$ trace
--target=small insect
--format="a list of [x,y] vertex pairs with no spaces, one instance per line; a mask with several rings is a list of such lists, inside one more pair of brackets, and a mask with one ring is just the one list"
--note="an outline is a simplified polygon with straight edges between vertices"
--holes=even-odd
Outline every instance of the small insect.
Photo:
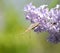
[[33,29],[39,25],[39,22],[35,23],[34,23],[29,26],[25,31],[25,33],[31,30],[32,29]]

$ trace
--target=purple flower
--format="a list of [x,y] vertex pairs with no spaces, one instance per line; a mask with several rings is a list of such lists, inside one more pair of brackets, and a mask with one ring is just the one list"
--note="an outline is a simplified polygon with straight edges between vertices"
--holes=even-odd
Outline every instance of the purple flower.
[[49,42],[56,43],[60,42],[60,33],[53,31],[55,32],[51,32],[48,34],[50,34],[48,38],[48,40]]
[[36,7],[31,4],[33,3],[31,3],[25,7],[24,8],[26,19],[30,21],[31,23],[35,23],[39,22],[39,25],[34,28],[34,31],[37,32],[47,32],[45,31],[49,32],[50,35],[48,39],[49,39],[49,41],[53,43],[57,43],[60,42],[60,5],[55,5],[57,6],[49,10],[48,5],[41,5],[40,7],[36,8]]

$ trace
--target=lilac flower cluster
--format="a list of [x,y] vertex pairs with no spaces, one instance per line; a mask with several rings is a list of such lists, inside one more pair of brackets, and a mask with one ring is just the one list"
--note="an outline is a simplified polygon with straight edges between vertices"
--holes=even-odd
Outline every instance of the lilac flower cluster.
[[35,23],[39,22],[39,25],[36,27],[34,29],[35,32],[46,32],[46,30],[49,34],[48,41],[53,42],[51,43],[56,43],[60,42],[60,5],[55,5],[57,6],[51,9],[48,8],[48,5],[41,5],[40,7],[36,8],[36,7],[31,4],[33,3],[30,3],[30,4],[25,7],[24,8],[25,13],[26,11],[25,16],[26,14],[26,19],[30,21],[31,23]]

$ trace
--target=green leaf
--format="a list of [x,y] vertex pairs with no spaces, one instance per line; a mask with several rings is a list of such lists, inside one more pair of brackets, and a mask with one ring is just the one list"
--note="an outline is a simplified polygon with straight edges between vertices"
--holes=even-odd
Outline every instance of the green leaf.
[[59,2],[59,0],[51,0],[53,1],[49,4],[49,8],[52,8],[56,6]]

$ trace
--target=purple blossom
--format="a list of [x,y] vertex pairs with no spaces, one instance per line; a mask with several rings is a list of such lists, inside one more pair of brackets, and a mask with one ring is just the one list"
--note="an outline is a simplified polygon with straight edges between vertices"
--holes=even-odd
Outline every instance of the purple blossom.
[[31,4],[33,3],[28,4],[25,8],[24,6],[24,8],[26,19],[30,21],[31,23],[35,23],[39,22],[40,24],[34,28],[34,31],[37,32],[46,32],[47,31],[50,35],[48,39],[48,41],[53,42],[51,43],[56,43],[60,42],[60,5],[55,5],[57,6],[49,10],[48,5],[41,5],[40,7],[36,8],[36,7]]
[[50,34],[48,38],[48,42],[49,41],[53,43],[57,43],[60,42],[60,33],[56,32],[52,32],[48,33]]

